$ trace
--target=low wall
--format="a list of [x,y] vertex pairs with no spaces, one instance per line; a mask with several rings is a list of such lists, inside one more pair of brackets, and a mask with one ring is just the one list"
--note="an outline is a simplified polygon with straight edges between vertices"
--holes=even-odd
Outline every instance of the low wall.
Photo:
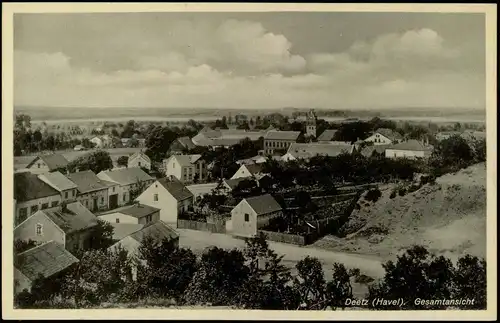
[[200,231],[204,231],[214,233],[226,233],[226,227],[225,223],[212,223],[184,220],[178,219],[177,224],[177,228],[180,229],[187,229]]
[[268,231],[260,230],[258,231],[261,232],[265,234],[267,240],[273,241],[276,242],[298,245],[302,246],[306,244],[306,240],[303,236],[284,233]]

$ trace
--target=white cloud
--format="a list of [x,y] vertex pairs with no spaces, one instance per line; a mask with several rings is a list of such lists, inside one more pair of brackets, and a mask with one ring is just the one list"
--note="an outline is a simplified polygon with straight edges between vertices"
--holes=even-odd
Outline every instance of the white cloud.
[[175,40],[176,50],[167,51],[161,56],[144,55],[137,61],[137,65],[125,70],[102,72],[75,66],[71,59],[62,53],[36,53],[15,51],[15,103],[20,105],[113,106],[149,106],[153,107],[184,106],[252,107],[309,106],[335,108],[413,106],[480,106],[484,104],[484,79],[480,71],[473,73],[471,68],[462,70],[460,62],[466,53],[450,48],[442,37],[432,30],[423,29],[397,34],[381,35],[369,42],[357,42],[343,53],[317,53],[304,57],[292,54],[292,44],[283,36],[266,31],[260,23],[229,21],[215,29],[205,28],[214,32],[215,37],[203,40],[192,22],[182,25],[190,30],[188,39],[189,47],[182,47],[180,38]]

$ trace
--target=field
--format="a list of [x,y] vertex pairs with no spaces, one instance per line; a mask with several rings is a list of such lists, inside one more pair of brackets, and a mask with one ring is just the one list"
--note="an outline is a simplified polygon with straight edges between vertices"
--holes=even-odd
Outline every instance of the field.
[[[136,152],[140,151],[141,148],[108,148],[110,149],[105,149],[110,155],[114,163],[116,163],[116,160],[121,156],[128,156]],[[14,157],[14,167],[16,170],[25,168],[36,156],[35,154],[30,156],[18,156]],[[83,155],[92,151],[93,150],[84,151],[65,150],[61,151],[56,151],[56,153],[61,153],[67,160],[71,161]]]
[[390,185],[381,188],[382,196],[377,202],[373,203],[362,201],[360,210],[355,210],[346,226],[349,234],[344,238],[327,236],[313,244],[318,248],[362,254],[376,255],[382,259],[393,259],[395,255],[414,244],[419,244],[423,245],[436,254],[447,256],[451,259],[456,259],[466,253],[482,257],[486,254],[486,169],[485,164],[481,163],[460,171],[454,174],[448,174],[437,179],[435,185],[425,185],[415,192],[389,198],[395,187]]

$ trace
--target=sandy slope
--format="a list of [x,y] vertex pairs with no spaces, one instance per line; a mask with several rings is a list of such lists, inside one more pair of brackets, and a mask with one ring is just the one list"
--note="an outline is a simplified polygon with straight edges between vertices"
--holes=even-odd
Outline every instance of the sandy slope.
[[397,195],[393,200],[389,197],[394,186],[381,187],[382,197],[375,203],[362,201],[360,210],[355,210],[348,224],[351,228],[352,233],[345,238],[341,239],[328,236],[315,243],[315,246],[328,249],[374,255],[387,259],[392,258],[396,254],[414,244],[421,244],[438,254],[443,254],[454,259],[465,253],[469,253],[479,256],[484,256],[486,251],[486,171],[485,164],[481,163],[455,173],[446,175],[438,179],[436,185],[426,185],[414,192],[403,196]]

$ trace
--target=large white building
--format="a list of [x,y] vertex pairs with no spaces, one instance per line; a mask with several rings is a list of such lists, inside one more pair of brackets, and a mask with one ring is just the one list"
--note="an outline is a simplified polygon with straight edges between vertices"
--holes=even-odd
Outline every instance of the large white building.
[[206,162],[202,159],[200,154],[196,154],[192,155],[173,155],[168,158],[163,160],[163,165],[166,177],[174,178],[182,182],[187,183],[193,182],[196,180],[201,181],[206,179],[207,175],[207,167]]

